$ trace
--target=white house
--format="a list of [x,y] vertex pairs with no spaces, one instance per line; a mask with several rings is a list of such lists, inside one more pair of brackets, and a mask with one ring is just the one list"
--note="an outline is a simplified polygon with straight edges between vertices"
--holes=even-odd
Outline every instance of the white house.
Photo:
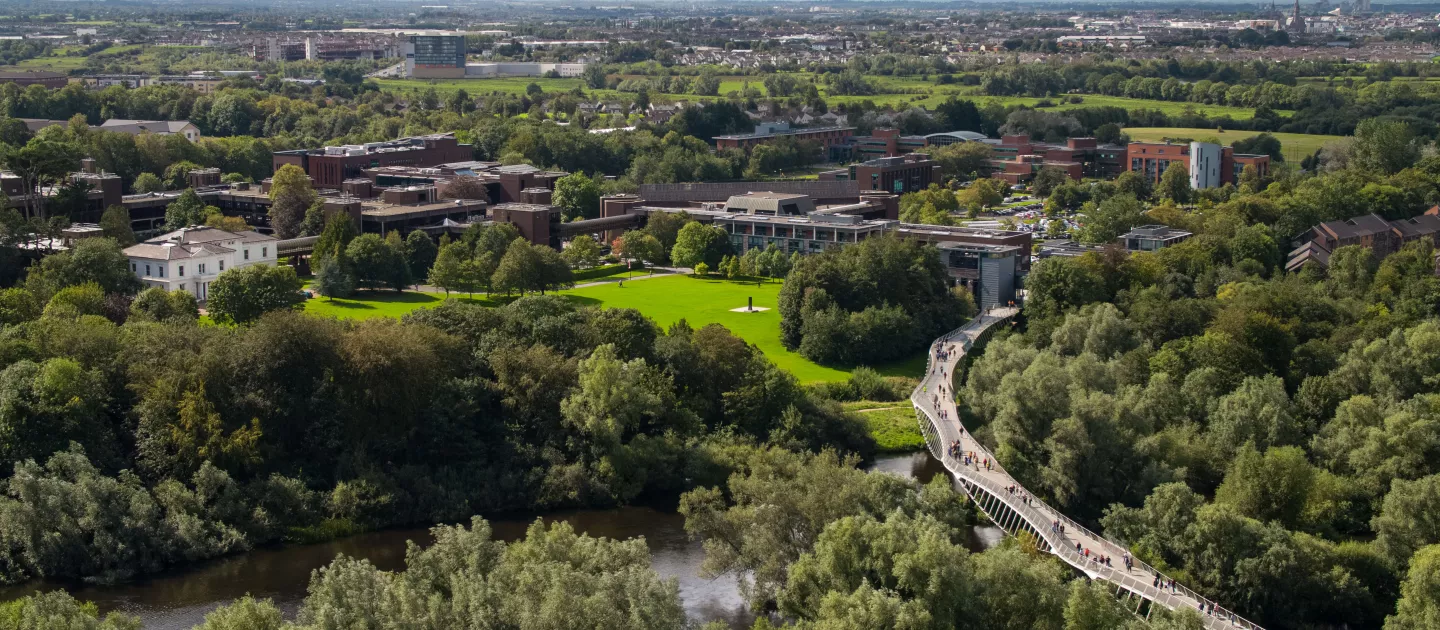
[[168,291],[188,291],[202,301],[207,298],[209,285],[218,275],[228,269],[243,267],[254,264],[275,264],[277,257],[277,238],[252,231],[233,232],[202,226],[192,226],[168,233],[125,249],[132,270],[146,286],[163,288]]

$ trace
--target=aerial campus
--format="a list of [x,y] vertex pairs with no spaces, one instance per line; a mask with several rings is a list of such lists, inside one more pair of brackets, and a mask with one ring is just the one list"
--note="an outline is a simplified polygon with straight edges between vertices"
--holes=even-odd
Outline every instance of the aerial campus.
[[59,2],[0,2],[0,630],[468,628],[548,629],[1440,629],[1440,4],[1083,2],[575,3]]

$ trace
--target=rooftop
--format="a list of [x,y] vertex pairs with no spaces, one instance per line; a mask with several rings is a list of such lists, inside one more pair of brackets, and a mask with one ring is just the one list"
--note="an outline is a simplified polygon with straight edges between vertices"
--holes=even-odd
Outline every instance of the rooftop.
[[834,131],[853,131],[855,127],[845,126],[829,126],[798,128],[766,128],[762,126],[750,133],[715,136],[715,140],[733,140],[756,139],[772,137]]

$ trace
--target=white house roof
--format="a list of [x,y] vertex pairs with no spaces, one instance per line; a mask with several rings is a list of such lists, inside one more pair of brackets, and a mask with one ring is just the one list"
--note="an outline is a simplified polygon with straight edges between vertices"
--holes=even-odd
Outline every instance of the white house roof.
[[226,246],[225,243],[248,243],[275,242],[276,238],[253,231],[233,232],[202,226],[191,226],[162,235],[125,249],[124,253],[129,257],[158,260],[173,260],[218,254],[233,253],[234,249]]

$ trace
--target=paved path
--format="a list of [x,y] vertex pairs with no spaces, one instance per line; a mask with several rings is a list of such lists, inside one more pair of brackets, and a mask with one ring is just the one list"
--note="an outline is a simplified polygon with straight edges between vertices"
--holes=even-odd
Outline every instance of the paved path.
[[[1206,629],[1217,630],[1235,628],[1257,629],[1261,628],[1178,584],[1166,589],[1169,579],[1136,559],[1128,570],[1124,564],[1128,549],[1082,527],[1033,496],[1000,466],[992,454],[961,426],[953,392],[949,389],[954,370],[971,346],[993,326],[1006,322],[1017,313],[1017,308],[995,309],[974,319],[965,326],[936,340],[930,349],[928,373],[911,396],[930,450],[957,479],[978,506],[1010,535],[1024,530],[1035,537],[1039,546],[1094,579],[1104,580],[1116,586],[1116,593],[1133,599],[1138,614],[1142,608],[1139,597],[1172,610],[1185,608],[1202,613]],[[958,457],[950,455],[952,446],[958,444]],[[1109,556],[1109,564],[1100,563],[1101,556]]]

